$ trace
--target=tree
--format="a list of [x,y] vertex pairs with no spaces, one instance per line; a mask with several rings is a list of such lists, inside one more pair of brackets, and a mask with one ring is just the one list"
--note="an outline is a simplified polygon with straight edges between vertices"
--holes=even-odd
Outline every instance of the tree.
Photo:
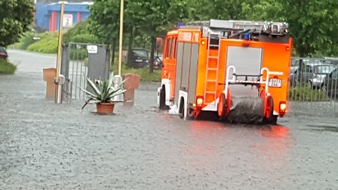
[[337,47],[338,41],[336,35],[338,30],[338,26],[336,23],[338,19],[338,0],[309,0],[305,1],[293,0],[278,0],[282,6],[283,14],[289,24],[290,32],[294,39],[294,47],[296,51],[300,57],[318,55],[325,55],[329,56],[334,55],[338,55],[338,51]]
[[95,0],[93,5],[89,7],[91,14],[89,18],[90,19],[89,21],[91,25],[91,32],[97,36],[104,44],[111,44],[114,40],[114,39],[118,38],[119,32],[119,17],[120,12],[119,5],[120,1],[118,0]]
[[119,36],[120,4],[120,0],[95,0],[93,5],[89,7],[91,14],[89,18],[89,22],[91,26],[90,30],[92,34],[96,35],[101,43],[111,46],[111,61],[113,65],[115,57],[115,49],[117,40]]
[[23,33],[29,30],[31,25],[33,22],[33,15],[34,9],[32,0],[7,0],[5,1],[0,1],[0,45],[7,46],[16,42],[19,40]]
[[[188,16],[188,11],[187,0],[151,0],[147,1],[141,0],[134,0],[129,2],[126,8],[126,19],[129,19],[129,22],[134,24],[136,29],[145,34],[150,35],[151,45],[151,52],[150,63],[154,62],[154,56],[156,44],[156,36],[164,36],[168,28],[175,27],[177,23],[181,21]],[[153,71],[153,66],[154,65],[150,64],[150,73],[154,72]]]
[[247,0],[242,3],[242,11],[245,19],[253,20],[268,21],[284,21],[285,19],[285,15],[282,15],[283,11],[282,12],[283,7],[280,1],[278,0]]
[[[188,3],[190,8],[189,11],[189,18],[193,20],[198,20],[219,19],[242,19],[246,16],[245,15],[242,10],[242,1],[234,0],[226,0],[228,1],[220,0],[187,0]],[[246,2],[250,0],[246,0],[245,2]]]

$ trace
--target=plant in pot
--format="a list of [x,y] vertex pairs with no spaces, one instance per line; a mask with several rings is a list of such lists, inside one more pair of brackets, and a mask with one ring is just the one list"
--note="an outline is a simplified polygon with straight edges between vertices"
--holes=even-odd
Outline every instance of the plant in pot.
[[115,97],[119,96],[125,92],[126,90],[123,86],[126,80],[124,80],[119,84],[114,83],[114,75],[112,72],[111,74],[107,80],[96,80],[94,81],[87,77],[87,81],[90,88],[93,92],[86,90],[82,88],[81,89],[87,96],[88,94],[88,98],[85,103],[81,109],[85,109],[83,108],[90,103],[92,103],[96,104],[97,112],[99,114],[108,114],[113,113],[114,109],[116,103],[121,102],[123,102],[123,100],[115,100]]

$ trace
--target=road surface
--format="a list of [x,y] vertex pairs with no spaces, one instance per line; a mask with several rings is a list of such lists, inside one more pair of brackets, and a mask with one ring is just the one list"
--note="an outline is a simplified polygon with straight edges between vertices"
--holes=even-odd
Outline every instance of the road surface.
[[108,116],[101,116],[94,114],[95,108],[93,104],[81,111],[80,109],[84,101],[79,100],[58,105],[52,100],[45,99],[45,84],[42,78],[42,68],[55,66],[55,56],[36,54],[13,50],[9,50],[11,59],[21,63],[16,74],[0,76],[0,189],[96,189],[100,190],[107,189],[161,189],[165,190],[192,189],[196,190],[229,189],[261,189],[302,189],[306,190],[315,189],[338,189],[338,151],[337,147],[338,137],[337,118],[328,118],[310,117],[291,113],[276,126],[262,126],[230,125],[222,123],[202,121],[184,121],[173,115],[158,111],[156,107],[156,89],[158,84],[143,83],[136,93],[135,106],[128,109],[120,105],[116,107],[116,114]]

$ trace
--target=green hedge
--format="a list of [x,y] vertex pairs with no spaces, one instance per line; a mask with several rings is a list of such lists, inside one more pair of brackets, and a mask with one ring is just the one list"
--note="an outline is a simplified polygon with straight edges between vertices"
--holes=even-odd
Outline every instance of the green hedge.
[[88,54],[86,49],[82,48],[80,49],[71,49],[70,52],[70,59],[73,60],[85,60],[83,59],[88,58]]
[[4,59],[0,58],[0,74],[14,74],[17,68],[15,65]]
[[27,32],[29,33],[25,33],[21,38],[20,41],[16,43],[9,46],[9,48],[13,48],[18,49],[26,50],[28,46],[36,42],[37,41],[33,39],[34,35],[32,32]]
[[[129,73],[135,74],[140,76],[141,77],[141,81],[152,82],[159,82],[161,79],[161,70],[154,70],[154,72],[150,74],[149,72],[149,68],[147,67],[139,69],[127,68],[124,63],[122,66],[122,75]],[[110,70],[116,74],[118,74],[118,64],[116,61]]]
[[25,35],[21,41],[22,42],[21,45],[20,49],[26,50],[30,45],[36,42],[37,42],[34,38],[34,34],[29,34]]
[[98,41],[96,37],[94,35],[90,34],[80,34],[73,36],[70,38],[70,42],[81,43],[94,43],[94,44],[98,43]]
[[289,98],[292,102],[292,100],[297,101],[325,101],[329,100],[327,93],[321,90],[317,90],[313,89],[307,85],[305,85],[299,86],[301,85],[290,88],[289,93]]
[[51,36],[45,36],[38,41],[34,43],[29,46],[28,46],[27,50],[35,52],[46,53],[53,54],[57,53],[58,49],[58,37],[54,35],[49,35]]
[[[79,22],[73,27],[65,31],[65,33],[63,36],[63,42],[65,43],[74,42],[75,39],[75,42],[89,43],[93,43],[95,42],[90,42],[94,39],[96,43],[96,36],[92,35],[90,35],[89,30],[90,24],[89,26],[88,19],[87,20]],[[90,41],[86,41],[88,38]],[[81,38],[85,38],[86,39],[81,39]],[[77,36],[79,37],[74,37]]]

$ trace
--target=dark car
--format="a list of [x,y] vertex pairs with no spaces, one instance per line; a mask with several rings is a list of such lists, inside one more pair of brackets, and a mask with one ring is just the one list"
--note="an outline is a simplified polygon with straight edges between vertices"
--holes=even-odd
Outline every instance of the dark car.
[[8,57],[8,54],[5,47],[1,46],[0,47],[0,58],[5,59],[9,58]]
[[131,58],[132,59],[128,60],[128,51],[125,51],[124,57],[124,61],[127,65],[128,66],[132,68],[141,68],[149,66],[149,54],[148,50],[140,48],[134,48],[133,50],[132,48],[132,53]]
[[314,89],[319,89],[323,87],[323,84],[326,79],[326,78],[332,71],[336,69],[335,65],[330,64],[326,64],[318,60],[314,61],[309,61],[303,62],[302,69],[300,75],[300,81],[299,78],[299,66],[292,66],[290,70],[290,86],[294,86],[299,83],[302,84],[308,84]]
[[336,69],[328,75],[327,80],[325,80],[323,87],[327,92],[330,98],[338,99],[338,69]]

